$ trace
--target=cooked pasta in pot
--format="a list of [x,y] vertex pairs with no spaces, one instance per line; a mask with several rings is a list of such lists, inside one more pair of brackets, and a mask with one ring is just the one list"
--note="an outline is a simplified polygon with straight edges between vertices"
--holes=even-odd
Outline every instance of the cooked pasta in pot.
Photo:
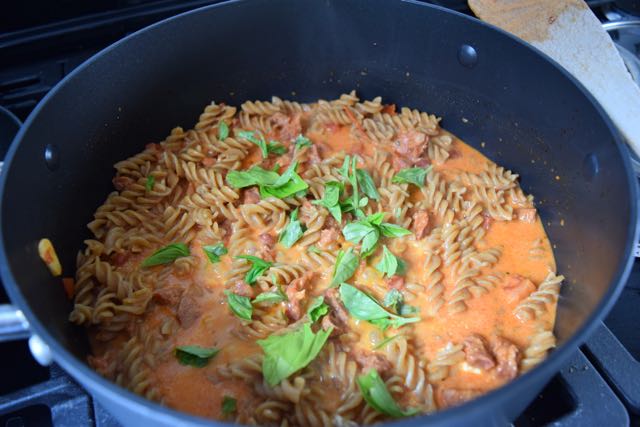
[[562,275],[558,277],[551,247],[531,198],[522,192],[515,174],[497,165],[440,127],[437,116],[383,103],[380,97],[362,102],[353,91],[335,100],[303,104],[274,97],[271,102],[249,101],[237,108],[213,103],[205,108],[193,130],[174,129],[163,142],[148,144],[142,152],[115,165],[114,188],[88,225],[93,236],[78,255],[71,322],[88,327],[93,353],[88,363],[104,376],[133,391],[181,411],[245,424],[302,426],[367,424],[423,414],[457,405],[500,386],[541,362],[556,343],[552,332]]

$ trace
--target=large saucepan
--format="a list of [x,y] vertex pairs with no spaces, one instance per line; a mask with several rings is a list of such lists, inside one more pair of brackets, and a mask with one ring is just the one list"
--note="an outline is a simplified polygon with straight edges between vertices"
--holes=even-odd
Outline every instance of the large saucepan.
[[125,38],[79,67],[47,95],[25,123],[10,149],[1,178],[2,194],[0,256],[2,279],[13,302],[24,314],[34,332],[51,348],[54,360],[79,381],[125,425],[210,425],[215,423],[181,414],[135,395],[98,376],[85,362],[88,348],[84,330],[67,322],[71,302],[37,256],[37,240],[46,236],[54,242],[68,276],[73,274],[75,254],[89,234],[85,226],[110,190],[114,162],[140,151],[146,143],[163,139],[174,125],[191,126],[204,106],[213,99],[236,105],[247,99],[268,99],[271,95],[302,100],[332,98],[355,87],[364,98],[382,95],[385,101],[422,109],[444,117],[443,126],[503,165],[520,173],[523,189],[536,195],[538,209],[557,253],[558,268],[567,278],[559,305],[556,332],[560,345],[542,365],[502,388],[468,404],[431,416],[398,421],[397,426],[501,424],[519,414],[613,305],[628,275],[636,232],[636,187],[625,148],[608,118],[578,82],[543,55],[509,35],[469,17],[417,2],[382,0],[249,0],[227,2],[180,15]]

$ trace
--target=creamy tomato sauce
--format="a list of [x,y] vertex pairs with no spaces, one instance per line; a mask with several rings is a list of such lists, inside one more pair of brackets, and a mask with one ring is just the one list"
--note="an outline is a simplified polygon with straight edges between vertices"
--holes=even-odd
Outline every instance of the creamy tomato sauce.
[[[275,102],[255,113],[251,108],[224,120],[242,153],[232,169],[245,171],[256,165],[281,173],[294,161],[299,161],[297,172],[310,186],[305,193],[268,212],[254,185],[236,189],[227,181],[213,185],[201,182],[165,161],[169,153],[187,153],[199,169],[222,163],[226,151],[208,152],[196,133],[172,147],[166,141],[154,149],[147,176],[155,173],[158,180],[175,175],[173,195],[146,211],[160,226],[168,208],[183,209],[189,256],[167,264],[145,268],[140,264],[162,246],[182,240],[166,240],[159,231],[159,242],[142,249],[113,249],[126,259],[115,266],[107,248],[100,257],[126,278],[140,271],[150,292],[142,312],[126,318],[126,326],[105,336],[115,320],[93,323],[91,331],[94,354],[89,361],[102,373],[177,410],[211,418],[263,424],[323,425],[304,411],[318,411],[334,423],[339,419],[365,423],[387,419],[385,413],[378,414],[359,396],[354,397],[354,409],[344,410],[340,397],[360,393],[350,378],[351,386],[333,374],[328,350],[344,353],[360,375],[376,368],[401,407],[418,407],[422,413],[449,407],[504,384],[522,371],[520,365],[535,334],[552,329],[555,319],[554,295],[545,304],[527,305],[530,298],[556,268],[551,246],[531,200],[522,193],[514,176],[500,169],[478,151],[439,127],[434,118],[431,128],[390,126],[386,133],[371,131],[371,123],[387,123],[405,115],[374,101],[369,104],[311,104],[295,112]],[[306,311],[313,299],[321,296],[330,312],[311,326],[316,331],[332,328],[331,335],[315,360],[301,371],[306,383],[297,398],[287,398],[287,391],[264,391],[262,373],[251,371],[243,361],[262,360],[265,351],[257,341],[311,322]],[[346,156],[356,156],[358,167],[371,175],[380,198],[362,207],[365,214],[385,212],[385,220],[412,232],[404,237],[380,237],[371,256],[361,256],[361,242],[346,241],[344,228],[361,219],[345,211],[339,224],[324,207],[314,204],[313,190],[331,181],[342,181],[339,170]],[[331,284],[338,254],[350,248],[361,257],[356,271],[344,281],[369,295],[392,315],[420,318],[401,327],[380,328],[369,321],[355,318]],[[229,291],[250,299],[280,289],[289,299],[271,305],[253,304],[252,320],[241,319],[229,308]],[[389,349],[403,340],[408,343],[409,355],[426,378],[428,391],[418,393],[401,361],[393,360]],[[181,346],[198,346],[220,350],[202,367],[182,364],[174,350]],[[251,287],[244,278],[249,265],[234,257],[249,254],[273,263]],[[289,248],[279,241],[295,207],[306,232]],[[238,132],[241,128],[285,148],[264,158],[258,144],[246,142]],[[384,244],[406,268],[390,277],[378,269]],[[234,194],[233,200],[195,206],[190,201],[205,188],[217,199],[216,187]],[[422,184],[393,183],[392,178],[410,167],[428,171]],[[390,291],[399,291],[409,311],[403,314],[383,305]],[[222,242],[229,251],[213,264],[202,247]],[[271,118],[274,127],[263,133],[245,125],[252,117]],[[319,118],[329,107],[334,114],[347,111],[355,121],[347,124]],[[122,353],[133,335],[141,345],[135,356]],[[222,411],[225,397],[235,398],[237,406],[232,413]],[[220,134],[221,118],[208,124],[211,138]],[[311,255],[330,257],[327,265],[312,265]],[[297,149],[295,135],[304,135],[311,144]],[[436,208],[443,199],[449,203],[450,218]],[[278,266],[298,266],[294,273],[279,273]],[[345,179],[344,201],[353,190]],[[435,194],[429,195],[429,185],[439,179]],[[450,360],[442,357],[444,348],[453,348]],[[214,160],[198,160],[198,149]],[[509,214],[492,214],[493,204]],[[439,260],[436,270],[427,268],[436,256]],[[437,273],[439,287],[428,287]],[[477,218],[470,213],[474,205],[480,206]],[[102,280],[96,268],[95,281],[98,289]],[[458,229],[450,243],[444,235]],[[323,167],[326,173],[312,172],[314,167]],[[120,170],[118,175],[127,177],[133,172]],[[254,216],[266,225],[255,227]],[[272,225],[281,214],[284,223]],[[229,172],[218,168],[221,178]]]

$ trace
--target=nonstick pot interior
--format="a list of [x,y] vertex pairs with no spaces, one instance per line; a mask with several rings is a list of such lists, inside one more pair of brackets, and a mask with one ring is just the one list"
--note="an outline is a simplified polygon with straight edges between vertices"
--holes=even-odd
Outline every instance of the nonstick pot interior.
[[[36,244],[42,236],[53,240],[68,276],[73,274],[75,255],[89,234],[85,226],[111,189],[114,163],[142,150],[146,143],[162,140],[174,126],[192,127],[204,106],[213,100],[238,105],[246,99],[269,99],[272,95],[304,101],[335,97],[354,88],[363,99],[381,95],[384,101],[431,112],[443,117],[442,125],[498,163],[520,173],[523,190],[533,193],[556,253],[559,271],[567,277],[559,305],[556,332],[560,342],[574,346],[611,304],[628,269],[631,244],[635,237],[635,188],[625,151],[607,118],[584,90],[557,66],[513,38],[469,18],[419,3],[381,0],[332,0],[326,1],[258,0],[232,2],[207,8],[172,19],[125,39],[75,71],[39,105],[15,140],[2,181],[1,232],[2,277],[12,299],[24,309],[38,333],[53,345],[59,360],[70,370],[85,362],[87,348],[85,331],[66,322],[70,307],[58,279],[52,278],[37,256]],[[560,364],[561,349],[538,371],[541,381],[520,378],[519,389],[540,387]],[[93,386],[106,386],[83,366],[76,373]],[[536,391],[505,411],[513,417]]]

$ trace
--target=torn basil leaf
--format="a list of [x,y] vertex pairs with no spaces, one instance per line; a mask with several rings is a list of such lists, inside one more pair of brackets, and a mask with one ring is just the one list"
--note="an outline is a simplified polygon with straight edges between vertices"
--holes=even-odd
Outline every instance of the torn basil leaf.
[[336,286],[352,277],[358,267],[359,263],[358,256],[354,253],[352,248],[349,248],[345,251],[339,251],[332,277],[331,286]]
[[245,282],[250,285],[253,285],[259,277],[271,267],[274,263],[265,261],[258,257],[249,255],[240,255],[235,257],[235,258],[248,260],[252,265],[250,269],[245,276]]
[[298,217],[298,208],[296,208],[291,214],[289,222],[279,236],[279,240],[285,247],[290,248],[301,238],[304,233],[305,228],[299,220]]
[[227,302],[231,310],[235,315],[241,319],[249,321],[252,319],[252,313],[253,307],[252,307],[250,299],[247,297],[233,293],[229,291],[224,292],[227,297]]
[[229,128],[227,124],[223,121],[221,121],[218,126],[218,140],[223,141],[228,138],[229,134]]
[[392,183],[406,183],[413,184],[419,187],[423,187],[425,183],[426,176],[431,170],[433,166],[430,166],[426,168],[415,167],[402,169],[392,178]]
[[228,253],[228,251],[225,247],[223,243],[218,243],[214,245],[207,245],[202,247],[203,250],[211,263],[216,263],[220,262],[220,257]]
[[418,413],[418,409],[412,409],[402,410],[395,401],[389,392],[384,382],[375,369],[371,369],[368,373],[357,377],[357,382],[363,397],[367,404],[377,411],[394,418],[398,418],[412,416]]
[[187,346],[179,346],[175,348],[175,355],[180,364],[202,368],[209,363],[209,360],[216,356],[220,350],[215,348],[207,348],[194,345],[189,345]]
[[176,259],[181,257],[185,257],[190,255],[189,247],[183,243],[173,243],[175,244],[170,244],[160,249],[155,252],[141,263],[141,267],[148,267],[165,264],[172,262]]
[[325,315],[329,312],[329,306],[324,302],[324,298],[322,295],[313,299],[307,310],[307,313],[312,322],[315,322]]

